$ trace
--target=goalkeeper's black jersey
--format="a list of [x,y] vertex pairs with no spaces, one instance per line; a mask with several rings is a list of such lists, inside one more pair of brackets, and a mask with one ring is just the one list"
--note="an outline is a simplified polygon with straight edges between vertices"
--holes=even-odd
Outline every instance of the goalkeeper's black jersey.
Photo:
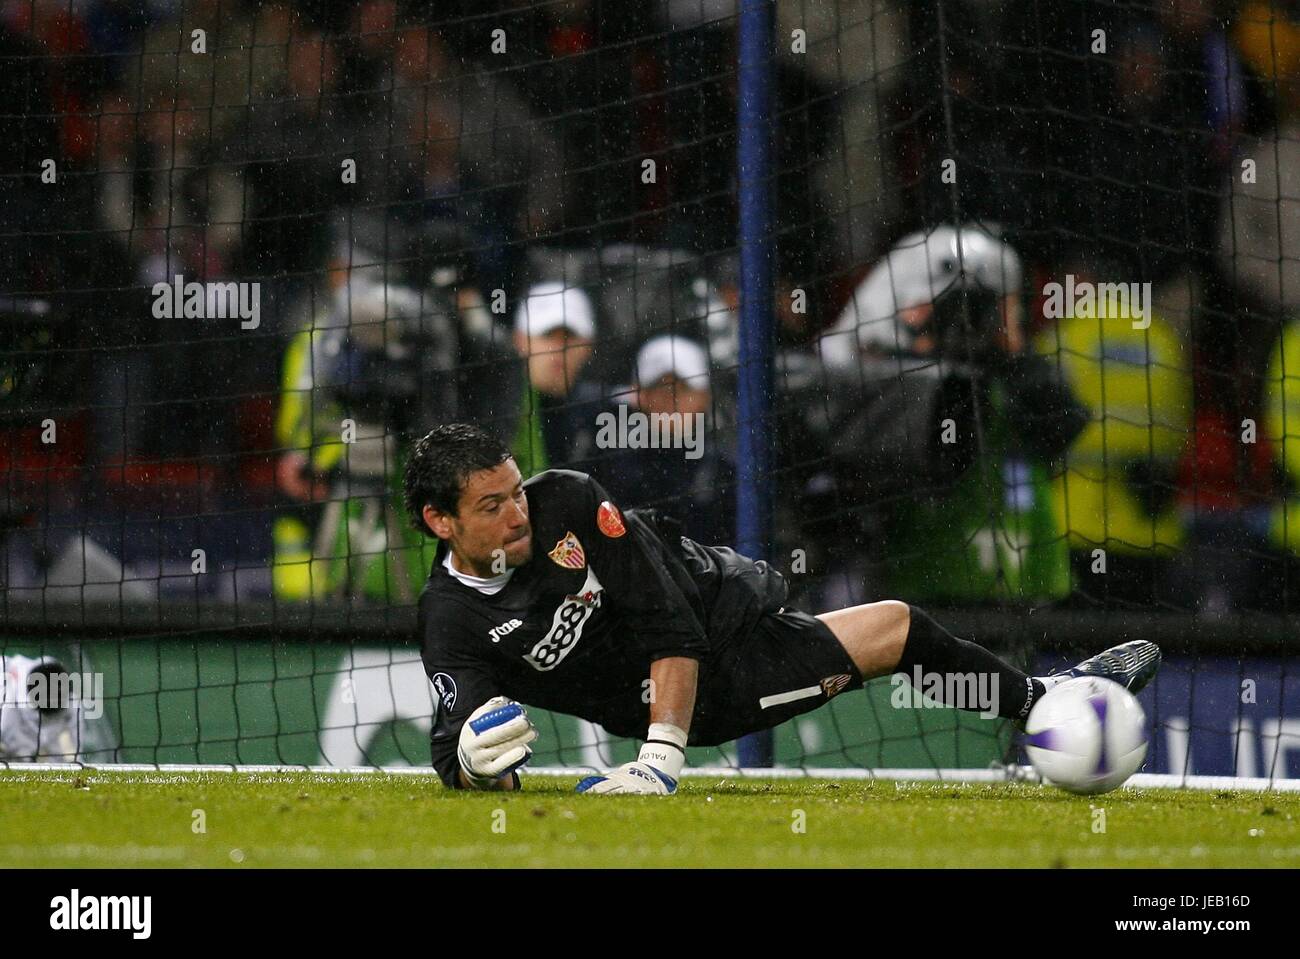
[[780,609],[788,591],[779,571],[723,547],[704,546],[680,535],[671,520],[654,511],[620,511],[595,479],[573,470],[548,470],[525,482],[534,545],[531,560],[515,569],[504,588],[491,596],[457,581],[443,566],[447,546],[441,543],[418,609],[423,663],[434,688],[437,713],[431,736],[433,763],[445,784],[457,785],[457,747],[460,729],[471,712],[493,696],[505,695],[524,704],[574,715],[595,722],[617,736],[644,737],[649,721],[649,676],[652,661],[678,655],[701,661],[701,679],[690,735],[691,745],[711,745],[710,719],[727,704],[709,702],[709,663],[755,628],[762,614]]

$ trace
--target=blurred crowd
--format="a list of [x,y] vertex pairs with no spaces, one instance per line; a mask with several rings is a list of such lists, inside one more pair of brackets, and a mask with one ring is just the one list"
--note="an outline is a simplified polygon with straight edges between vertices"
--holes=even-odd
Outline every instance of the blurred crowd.
[[[562,465],[593,472],[623,505],[664,508],[697,540],[735,540],[738,324],[735,2],[284,0],[0,0],[0,440],[6,492],[0,514],[6,586],[85,598],[216,592],[229,598],[410,600],[427,573],[431,549],[395,510],[404,444],[437,421],[470,418],[508,438],[525,475]],[[891,596],[927,602],[1133,604],[1220,613],[1241,607],[1293,608],[1300,537],[1300,4],[1294,0],[1000,0],[848,0],[819,9],[778,2],[773,80],[774,525],[771,555],[809,602],[831,605]],[[256,320],[162,314],[154,288],[180,277],[210,291],[227,283],[258,284]],[[1142,310],[1075,307],[1051,317],[1043,290],[1068,276],[1081,283],[1128,283],[1151,292]],[[632,412],[669,424],[655,448],[601,434]]]

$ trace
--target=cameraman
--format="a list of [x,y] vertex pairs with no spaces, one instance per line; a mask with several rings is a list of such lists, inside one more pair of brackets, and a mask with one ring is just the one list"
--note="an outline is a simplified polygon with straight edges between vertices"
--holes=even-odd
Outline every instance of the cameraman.
[[1071,591],[1069,558],[1061,520],[1054,514],[1050,483],[1052,466],[1086,425],[1089,414],[1044,357],[1028,351],[1021,294],[1023,275],[1019,254],[986,227],[967,224],[959,229],[947,225],[904,237],[861,283],[840,319],[819,340],[826,397],[841,404],[829,414],[825,433],[839,508],[847,505],[866,518],[872,563],[880,566],[869,592],[880,590],[912,600],[953,603],[1038,602],[1063,597]]
[[422,284],[412,268],[406,282],[389,282],[395,270],[377,256],[358,250],[351,253],[352,267],[332,270],[333,296],[320,299],[308,325],[290,340],[284,359],[281,395],[276,420],[278,488],[296,506],[282,511],[273,524],[273,589],[278,600],[362,597],[376,602],[413,601],[421,589],[432,560],[432,547],[395,516],[393,504],[400,495],[402,443],[418,424],[456,418],[492,424],[513,423],[520,395],[509,379],[515,367],[508,348],[477,328],[471,305],[481,300],[453,269],[433,271],[447,280]]

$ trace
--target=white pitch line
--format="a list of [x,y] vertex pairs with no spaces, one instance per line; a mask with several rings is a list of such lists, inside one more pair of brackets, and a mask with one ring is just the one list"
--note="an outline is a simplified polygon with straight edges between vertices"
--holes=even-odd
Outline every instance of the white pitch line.
[[[910,782],[995,783],[1013,781],[1041,784],[1041,779],[1031,767],[1013,766],[981,769],[825,768],[783,768],[694,767],[683,770],[683,776],[697,778],[750,779],[777,779],[888,780]],[[67,772],[138,773],[157,775],[229,774],[258,775],[310,774],[335,777],[346,776],[398,775],[419,778],[436,778],[436,771],[427,767],[348,767],[292,765],[186,764],[86,764],[64,763],[0,763],[0,771],[37,776]],[[1122,787],[1127,789],[1158,788],[1218,790],[1300,792],[1300,779],[1135,773]],[[533,776],[568,777],[595,771],[592,767],[527,766],[521,771]]]

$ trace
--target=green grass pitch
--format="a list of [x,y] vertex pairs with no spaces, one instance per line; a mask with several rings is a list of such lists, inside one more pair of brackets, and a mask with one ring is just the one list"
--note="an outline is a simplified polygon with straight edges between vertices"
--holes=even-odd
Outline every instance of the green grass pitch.
[[481,867],[975,867],[1300,867],[1300,794],[1123,789],[1100,797],[1079,797],[1029,784],[967,785],[881,781],[686,779],[675,797],[593,797],[573,794],[576,778],[532,777],[519,795],[448,792],[432,778],[385,774],[68,772],[35,774],[0,770],[0,867]]

